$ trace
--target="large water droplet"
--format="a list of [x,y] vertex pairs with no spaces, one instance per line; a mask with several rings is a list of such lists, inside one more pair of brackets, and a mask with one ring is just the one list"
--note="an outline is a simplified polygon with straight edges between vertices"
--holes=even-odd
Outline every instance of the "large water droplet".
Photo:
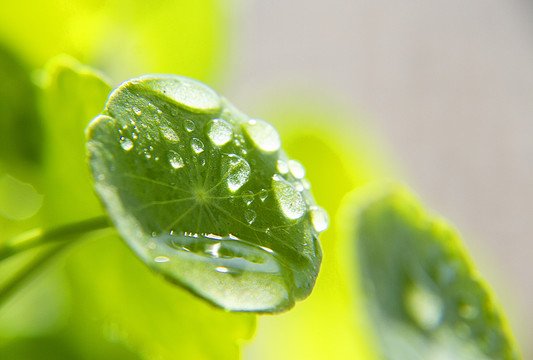
[[169,150],[168,158],[171,165],[174,169],[178,169],[183,167],[184,166],[184,162],[181,156],[176,152],[172,150]]
[[322,208],[318,206],[313,206],[312,205],[310,214],[311,218],[311,221],[316,231],[319,232],[325,231],[328,228],[329,224],[329,218],[327,212]]
[[127,151],[131,150],[132,149],[134,145],[132,141],[128,138],[122,137],[120,137],[120,144],[123,149]]
[[161,131],[164,137],[168,140],[174,143],[178,142],[179,140],[179,138],[176,132],[172,129],[168,127],[164,126],[162,128],[161,126]]
[[282,160],[278,160],[277,163],[277,170],[282,174],[286,174],[289,172],[289,168],[288,163]]
[[268,191],[266,189],[262,189],[259,194],[259,198],[264,202],[268,196]]
[[229,189],[234,192],[241,188],[248,180],[251,171],[250,166],[247,161],[237,155],[233,154],[229,154],[225,163],[225,168],[227,180],[227,184]]
[[194,122],[188,119],[187,118],[184,122],[184,127],[186,130],[186,131],[190,132],[194,131],[195,127],[195,126]]
[[288,166],[292,175],[297,179],[301,179],[305,177],[305,169],[301,163],[296,160],[289,160],[288,162]]
[[196,138],[192,138],[191,141],[191,146],[194,152],[198,154],[203,152],[204,150],[204,145],[202,141],[200,139]]
[[438,327],[442,320],[444,313],[444,305],[442,299],[432,291],[421,285],[413,284],[407,288],[404,301],[407,312],[420,327],[425,330],[432,330]]
[[210,139],[214,144],[218,146],[222,146],[228,143],[232,138],[233,134],[232,129],[230,124],[224,120],[220,119],[213,119],[209,125],[208,135]]
[[247,209],[244,215],[246,220],[249,224],[251,224],[255,221],[256,217],[256,213],[254,210],[248,209]]
[[294,187],[294,186],[277,174],[273,176],[273,188],[275,196],[279,204],[282,211],[287,218],[292,219],[298,219],[304,214],[306,209],[304,200],[301,194]]
[[281,140],[278,132],[272,125],[265,121],[260,119],[251,119],[243,125],[247,133],[256,145],[260,149],[267,152],[273,152],[279,150],[281,146]]

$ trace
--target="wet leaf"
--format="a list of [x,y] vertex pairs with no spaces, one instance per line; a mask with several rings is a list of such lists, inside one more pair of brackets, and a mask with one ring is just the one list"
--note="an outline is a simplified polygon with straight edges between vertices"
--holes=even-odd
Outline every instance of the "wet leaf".
[[297,161],[288,159],[281,147],[280,135],[268,122],[258,119],[250,119],[202,83],[178,76],[145,76],[127,82],[112,93],[102,115],[94,119],[87,130],[89,159],[95,180],[95,187],[120,234],[145,263],[168,278],[218,306],[238,311],[279,312],[292,307],[295,301],[307,297],[313,288],[322,257],[317,235],[327,226],[328,219],[324,210],[316,205],[305,180],[305,170]]
[[468,256],[456,231],[441,219],[430,216],[412,195],[399,186],[387,185],[381,187],[361,189],[348,203],[352,205],[343,220],[354,227],[352,236],[357,240],[357,256],[363,287],[379,347],[385,359],[519,359],[520,355],[505,318],[488,286],[481,278]]

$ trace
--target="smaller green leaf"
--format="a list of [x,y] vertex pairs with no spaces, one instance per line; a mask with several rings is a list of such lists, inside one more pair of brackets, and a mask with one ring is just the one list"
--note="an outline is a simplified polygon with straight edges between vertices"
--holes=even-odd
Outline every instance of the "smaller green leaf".
[[347,226],[353,226],[351,236],[355,238],[357,247],[357,258],[367,305],[381,352],[388,359],[520,359],[519,351],[505,318],[488,286],[481,278],[468,256],[456,231],[441,219],[430,216],[409,192],[399,186],[387,185],[359,190],[347,202],[343,219]]
[[310,294],[319,270],[321,255],[318,234],[326,228],[328,220],[326,212],[315,204],[305,177],[305,170],[299,162],[288,158],[281,148],[281,140],[275,128],[264,120],[249,118],[204,84],[188,78],[168,76],[144,76],[124,83],[112,93],[102,114],[93,120],[87,130],[89,160],[96,180],[95,187],[120,234],[145,263],[168,278],[207,300],[226,309],[240,311],[277,312],[285,310]]

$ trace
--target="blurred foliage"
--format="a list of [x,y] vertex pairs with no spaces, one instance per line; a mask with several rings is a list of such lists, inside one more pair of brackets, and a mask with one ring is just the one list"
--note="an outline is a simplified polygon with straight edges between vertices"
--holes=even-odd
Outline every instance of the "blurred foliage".
[[115,85],[119,81],[145,73],[176,73],[203,80],[212,77],[217,64],[223,62],[228,29],[227,16],[220,1],[214,0],[179,1],[161,0],[152,2],[116,0],[103,1],[95,0],[60,0],[40,1],[36,0],[29,2],[5,2],[0,13],[0,42],[4,43],[34,68],[42,67],[50,58],[62,53],[66,53],[102,70],[113,79]]
[[379,349],[385,359],[520,359],[519,351],[505,318],[490,289],[477,272],[455,230],[443,220],[430,216],[407,190],[397,185],[389,184],[380,184],[359,189],[346,199],[343,215],[338,219],[345,229],[347,237],[354,240],[357,256],[352,266],[362,279],[361,290],[365,295],[365,305],[379,343]]

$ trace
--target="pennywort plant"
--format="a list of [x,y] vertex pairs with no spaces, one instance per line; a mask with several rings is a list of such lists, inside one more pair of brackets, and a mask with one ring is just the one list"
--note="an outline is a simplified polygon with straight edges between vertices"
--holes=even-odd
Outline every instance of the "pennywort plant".
[[[255,318],[250,313],[281,313],[312,294],[323,258],[318,236],[330,226],[327,212],[314,201],[304,165],[285,154],[278,131],[267,121],[247,116],[205,84],[178,75],[146,75],[126,81],[113,91],[97,73],[70,60],[61,60],[68,65],[57,67],[41,79],[44,92],[40,110],[62,122],[46,122],[43,131],[51,147],[42,155],[48,165],[42,180],[48,196],[56,200],[69,195],[67,201],[45,202],[41,211],[49,227],[14,234],[0,244],[0,263],[37,248],[43,250],[0,287],[0,301],[8,299],[24,281],[67,246],[98,236],[111,239],[115,230],[131,251],[122,253],[117,242],[105,243],[77,254],[78,258],[92,255],[97,262],[94,266],[74,268],[94,289],[89,302],[101,302],[117,323],[128,328],[126,336],[111,325],[109,342],[125,342],[136,354],[101,350],[120,358],[178,358],[182,356],[232,359],[238,357],[240,344],[252,336]],[[480,278],[452,226],[427,212],[405,188],[390,183],[360,188],[345,198],[332,229],[353,283],[346,285],[357,295],[350,298],[357,311],[338,318],[359,317],[360,334],[340,345],[365,348],[364,359],[521,359],[505,318],[488,286]],[[35,214],[44,200],[28,185],[6,175],[0,179],[0,211],[21,219]],[[182,287],[206,302],[193,303],[173,291]],[[109,275],[110,269],[124,267],[124,272],[113,276],[108,284],[99,280]],[[25,212],[14,213],[17,199],[25,199]],[[168,282],[150,279],[151,273],[161,274]],[[146,343],[141,339],[156,334],[158,342]],[[209,322],[217,325],[210,333],[201,327]],[[193,331],[178,325],[191,319]],[[211,346],[206,349],[201,333],[209,337]],[[91,119],[84,134],[78,129]],[[93,177],[85,176],[88,164]],[[94,200],[93,191],[99,196],[100,204]],[[68,221],[57,221],[58,214]],[[56,216],[46,219],[47,212]],[[64,99],[75,99],[65,105]]]

